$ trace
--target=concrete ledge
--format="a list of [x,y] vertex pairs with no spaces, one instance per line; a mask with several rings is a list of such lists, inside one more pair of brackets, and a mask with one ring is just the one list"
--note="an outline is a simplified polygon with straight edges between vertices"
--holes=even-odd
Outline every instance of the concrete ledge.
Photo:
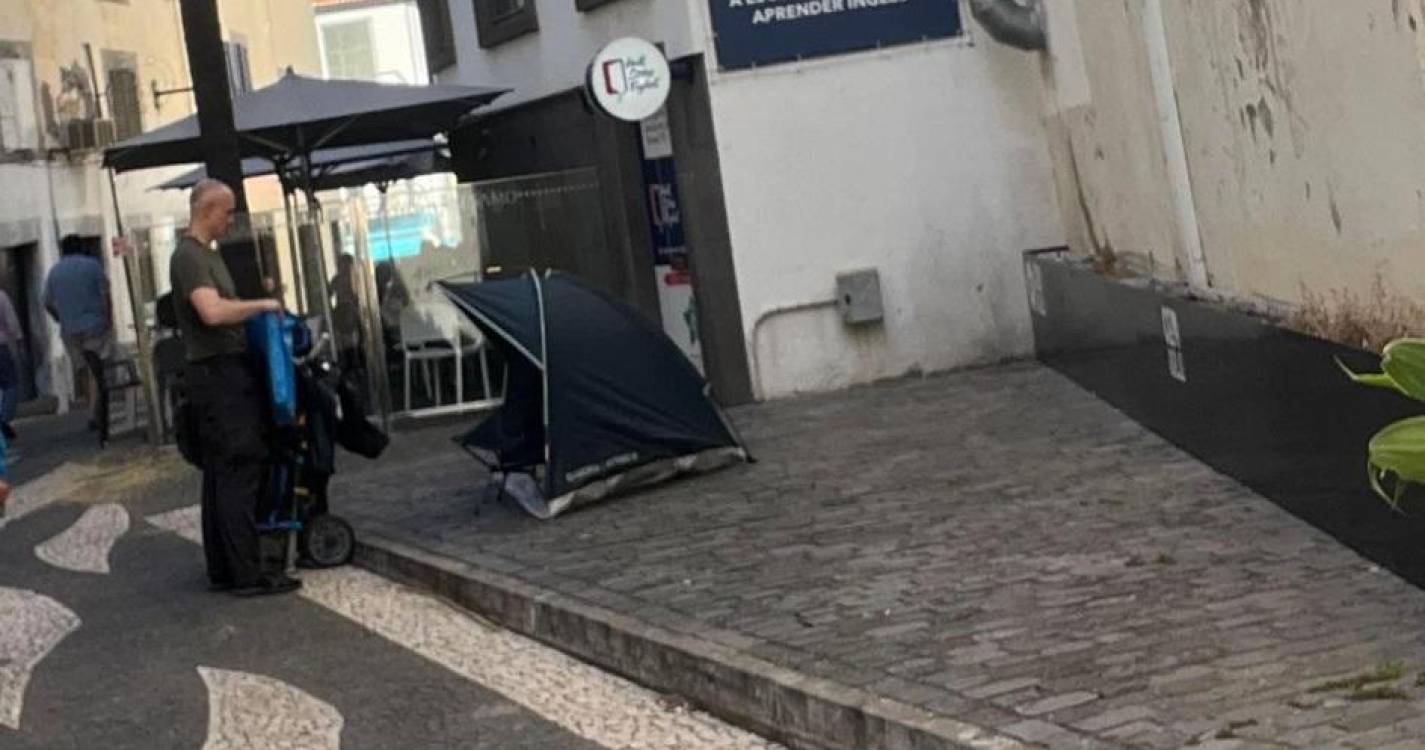
[[534,639],[658,691],[681,696],[710,713],[798,750],[884,749],[891,750],[993,749],[1012,750],[1028,746],[980,728],[823,679],[813,678],[704,639],[669,631],[565,595],[541,589],[514,578],[368,532],[359,542],[356,563],[380,575],[433,592],[508,629]]

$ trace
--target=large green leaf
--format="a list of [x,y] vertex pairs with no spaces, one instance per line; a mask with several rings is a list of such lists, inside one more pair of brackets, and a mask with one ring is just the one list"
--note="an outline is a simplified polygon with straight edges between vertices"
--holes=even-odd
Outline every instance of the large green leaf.
[[1425,401],[1425,339],[1401,339],[1392,342],[1385,348],[1382,363],[1382,368],[1395,384],[1398,389],[1414,399]]
[[[1398,506],[1407,483],[1425,483],[1425,417],[1416,417],[1394,423],[1376,434],[1369,442],[1369,470],[1372,487],[1381,497],[1393,506]],[[1395,493],[1387,493],[1382,483],[1385,478],[1393,475],[1396,480]]]

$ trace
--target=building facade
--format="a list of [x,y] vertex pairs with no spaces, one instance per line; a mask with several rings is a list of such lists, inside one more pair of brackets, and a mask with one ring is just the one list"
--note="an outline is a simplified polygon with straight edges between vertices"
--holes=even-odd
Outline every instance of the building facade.
[[[0,4],[0,179],[8,199],[0,202],[0,283],[15,301],[27,334],[25,384],[30,393],[57,396],[63,406],[72,395],[72,367],[39,300],[45,275],[58,256],[58,239],[71,233],[86,237],[109,264],[119,339],[133,338],[134,315],[129,307],[126,268],[106,250],[118,232],[117,209],[128,226],[142,226],[157,218],[186,214],[184,195],[150,190],[172,173],[159,170],[122,175],[116,180],[117,198],[99,158],[104,146],[194,113],[179,2],[172,0],[13,0]],[[312,10],[307,3],[260,0],[227,0],[220,4],[231,82],[237,92],[272,83],[288,65],[312,75],[321,71]],[[253,196],[254,205],[280,205],[280,196]]]
[[1047,118],[1066,227],[1074,250],[1137,273],[1190,282],[1235,297],[1296,305],[1308,298],[1373,300],[1381,290],[1410,300],[1425,296],[1425,134],[1418,125],[1425,119],[1425,4],[1419,1],[1331,3],[1284,0],[1204,4],[1175,0],[1130,0],[1122,4],[1087,0],[1043,0],[1050,47],[1038,54],[1046,85]]
[[411,85],[425,84],[428,80],[419,13],[414,0],[314,0],[318,40],[321,52],[323,75],[327,78],[362,80]]
[[[982,40],[958,0],[745,3],[723,0],[420,0],[430,72],[441,81],[505,85],[516,90],[497,110],[454,134],[451,142],[462,181],[483,181],[582,169],[597,175],[606,240],[603,262],[490,246],[529,262],[579,270],[662,321],[671,335],[681,324],[675,286],[691,281],[697,352],[720,398],[734,403],[990,362],[1027,354],[1031,347],[1019,252],[1064,241],[1042,113],[1040,70],[1035,59]],[[673,63],[674,85],[665,118],[631,126],[593,112],[582,94],[589,62],[602,45],[629,35],[658,43]],[[673,191],[686,264],[662,256],[668,191]],[[671,162],[649,169],[650,141],[671,140]],[[851,324],[836,302],[871,305],[870,322]]]

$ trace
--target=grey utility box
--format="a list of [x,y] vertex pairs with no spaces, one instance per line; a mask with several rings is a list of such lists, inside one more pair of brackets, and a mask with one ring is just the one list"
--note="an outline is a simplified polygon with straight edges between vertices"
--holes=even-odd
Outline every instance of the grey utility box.
[[846,325],[861,325],[882,322],[884,315],[878,271],[874,269],[866,269],[837,274],[837,307]]

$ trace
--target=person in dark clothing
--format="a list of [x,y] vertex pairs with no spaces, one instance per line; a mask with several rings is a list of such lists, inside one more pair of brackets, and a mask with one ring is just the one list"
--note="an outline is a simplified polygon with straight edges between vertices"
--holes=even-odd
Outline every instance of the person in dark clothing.
[[45,308],[60,325],[62,339],[71,362],[88,373],[92,413],[89,428],[98,432],[101,448],[108,442],[108,391],[106,385],[105,362],[113,357],[114,348],[112,312],[108,280],[101,261],[87,254],[84,238],[69,234],[61,240],[61,259],[50,271],[46,280],[43,300]]
[[362,339],[361,312],[358,295],[358,277],[356,272],[354,255],[342,254],[338,259],[338,270],[330,284],[333,324],[339,364],[344,372],[359,372],[363,365],[361,354]]
[[248,596],[284,593],[297,589],[301,583],[282,574],[263,572],[255,516],[270,469],[262,390],[247,355],[243,322],[260,314],[282,310],[274,299],[239,300],[229,270],[213,244],[230,230],[234,208],[234,193],[223,183],[211,179],[200,182],[192,190],[190,227],[173,254],[170,270],[175,312],[188,363],[185,379],[190,401],[197,411],[203,464],[202,527],[210,589]]

